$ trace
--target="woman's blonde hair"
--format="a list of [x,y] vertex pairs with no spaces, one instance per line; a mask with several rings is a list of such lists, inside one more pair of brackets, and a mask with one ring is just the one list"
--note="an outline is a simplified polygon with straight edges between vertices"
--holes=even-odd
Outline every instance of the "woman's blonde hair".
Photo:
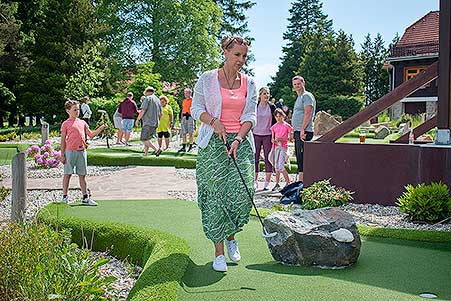
[[262,101],[261,100],[261,94],[265,91],[266,93],[267,91],[269,95],[270,91],[269,88],[265,86],[266,87],[261,87],[259,90],[258,98],[258,102]]
[[167,97],[168,96],[162,95],[158,98],[161,100],[165,100],[168,104],[169,101]]

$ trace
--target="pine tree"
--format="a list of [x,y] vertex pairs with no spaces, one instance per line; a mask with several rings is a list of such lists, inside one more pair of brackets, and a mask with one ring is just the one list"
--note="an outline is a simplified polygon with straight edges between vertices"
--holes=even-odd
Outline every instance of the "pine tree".
[[366,97],[365,104],[368,105],[386,94],[389,90],[388,75],[387,71],[382,68],[388,54],[388,51],[385,47],[381,34],[378,34],[373,42],[369,33],[365,38],[360,55],[364,72],[364,93]]
[[322,4],[320,0],[297,0],[292,5],[289,11],[290,15],[288,20],[289,24],[286,32],[284,33],[283,38],[288,41],[286,46],[282,48],[283,55],[281,59],[281,63],[275,77],[272,78],[273,82],[269,85],[272,93],[276,98],[280,98],[284,89],[286,92],[286,87],[291,87],[291,80],[295,73],[299,68],[301,62],[305,54],[308,43],[314,34],[319,33],[325,35],[332,31],[332,21],[322,12]]

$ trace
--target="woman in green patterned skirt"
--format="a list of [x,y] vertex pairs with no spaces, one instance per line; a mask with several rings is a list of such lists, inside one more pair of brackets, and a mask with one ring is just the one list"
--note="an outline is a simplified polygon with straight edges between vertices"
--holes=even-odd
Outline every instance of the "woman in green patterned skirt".
[[193,118],[202,122],[197,139],[197,143],[199,147],[196,171],[196,175],[198,190],[198,205],[201,210],[203,229],[207,237],[214,243],[215,251],[215,258],[213,262],[213,269],[222,272],[227,271],[226,259],[224,255],[224,241],[231,261],[238,262],[241,258],[235,236],[249,220],[250,211],[252,205],[231,157],[235,158],[248,188],[253,195],[254,165],[254,144],[250,131],[256,122],[256,113],[257,97],[255,84],[252,79],[239,72],[247,57],[249,42],[240,37],[232,36],[222,38],[221,46],[226,60],[222,68],[205,72],[199,79],[195,87],[191,112]]

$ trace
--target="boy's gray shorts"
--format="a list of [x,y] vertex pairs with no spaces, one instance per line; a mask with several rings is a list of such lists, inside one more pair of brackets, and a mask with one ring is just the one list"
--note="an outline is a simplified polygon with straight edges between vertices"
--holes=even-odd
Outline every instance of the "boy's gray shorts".
[[185,116],[182,116],[181,123],[181,135],[188,134],[193,134],[196,128],[195,127],[195,122],[194,120],[190,115],[187,119]]
[[87,173],[87,158],[86,151],[84,150],[66,150],[65,152],[66,162],[64,165],[64,174],[71,174],[86,175]]

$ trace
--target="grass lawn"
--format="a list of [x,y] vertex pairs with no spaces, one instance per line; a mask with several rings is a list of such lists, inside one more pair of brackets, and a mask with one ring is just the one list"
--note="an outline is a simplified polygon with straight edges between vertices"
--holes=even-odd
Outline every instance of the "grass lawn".
[[354,267],[338,270],[323,270],[315,268],[294,267],[282,266],[273,260],[264,240],[261,236],[261,229],[257,219],[252,216],[250,223],[237,235],[243,260],[238,264],[229,264],[229,271],[225,273],[214,272],[211,268],[213,256],[213,246],[204,236],[200,220],[200,212],[195,203],[173,200],[160,201],[99,201],[99,207],[71,206],[59,213],[63,216],[74,216],[89,220],[116,222],[152,228],[173,234],[186,240],[191,246],[190,262],[179,289],[179,299],[184,300],[271,300],[423,300],[417,295],[423,292],[431,292],[437,294],[441,300],[451,300],[451,244],[439,243],[431,243],[381,238],[362,238],[362,247],[359,261]]
[[12,148],[7,147],[3,148],[4,147],[0,148],[0,165],[4,165],[11,164],[12,159],[17,153],[17,148]]

